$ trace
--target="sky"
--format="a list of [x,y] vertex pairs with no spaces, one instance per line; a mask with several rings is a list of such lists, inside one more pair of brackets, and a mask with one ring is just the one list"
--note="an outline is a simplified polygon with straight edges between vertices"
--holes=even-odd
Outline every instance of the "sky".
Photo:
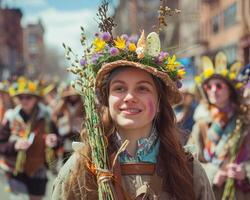
[[[62,43],[69,45],[74,50],[78,53],[81,48],[79,38],[80,40],[80,27],[83,26],[87,33],[94,33],[98,31],[98,26],[95,20],[96,18],[96,13],[98,6],[101,2],[101,0],[2,0],[2,5],[4,6],[8,5],[9,8],[20,8],[23,14],[22,21],[22,26],[24,27],[30,23],[37,23],[40,18],[45,29],[45,35],[44,39],[47,46],[55,48],[59,51],[63,51]],[[110,1],[110,8],[114,8],[116,0],[112,0],[114,1]]]

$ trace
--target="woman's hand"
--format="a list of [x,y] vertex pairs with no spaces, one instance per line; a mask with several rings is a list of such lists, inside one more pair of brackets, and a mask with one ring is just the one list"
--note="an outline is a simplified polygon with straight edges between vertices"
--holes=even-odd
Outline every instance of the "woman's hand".
[[227,178],[227,171],[221,170],[219,170],[216,174],[213,181],[213,184],[219,187],[221,187],[223,185]]
[[246,172],[244,168],[241,164],[231,163],[227,165],[227,176],[234,179],[239,180],[244,180],[246,177]]
[[15,144],[14,146],[15,150],[26,150],[30,147],[32,143],[29,142],[28,139],[18,139]]
[[52,134],[48,134],[46,137],[45,142],[47,146],[52,148],[56,146],[57,144],[57,138],[56,134],[50,133]]

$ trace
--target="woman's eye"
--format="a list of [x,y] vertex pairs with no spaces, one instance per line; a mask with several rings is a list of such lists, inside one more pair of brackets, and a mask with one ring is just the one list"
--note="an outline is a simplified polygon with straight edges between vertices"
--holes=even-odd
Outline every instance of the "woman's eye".
[[138,91],[146,92],[150,91],[150,89],[144,86],[140,86],[139,88],[138,86]]
[[118,92],[122,92],[125,91],[125,88],[121,86],[116,86],[118,87],[114,87],[113,90],[114,91]]

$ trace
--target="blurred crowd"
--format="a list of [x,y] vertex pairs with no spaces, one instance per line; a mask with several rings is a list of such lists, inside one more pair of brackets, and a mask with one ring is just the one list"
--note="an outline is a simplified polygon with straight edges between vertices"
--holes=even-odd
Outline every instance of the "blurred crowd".
[[47,170],[51,170],[52,173],[56,174],[58,169],[69,157],[72,150],[72,141],[77,141],[80,135],[81,127],[84,117],[84,111],[81,98],[69,84],[59,84],[58,82],[50,83],[45,83],[40,80],[30,80],[24,77],[19,77],[15,80],[11,81],[4,81],[0,83],[0,119],[1,123],[0,134],[0,152],[1,156],[0,165],[1,170],[5,173],[7,183],[11,198],[14,199],[17,194],[28,194],[32,200],[45,195],[47,180]]
[[[47,177],[47,171],[57,174],[58,170],[65,163],[72,153],[72,142],[79,140],[81,130],[85,115],[81,99],[85,96],[80,96],[70,85],[57,82],[46,83],[40,80],[30,80],[25,77],[19,77],[14,80],[0,82],[0,152],[1,156],[0,167],[5,175],[7,184],[12,198],[21,193],[28,194],[30,199],[42,199],[46,191]],[[177,123],[180,129],[180,139],[184,147],[189,151],[202,163],[215,193],[216,199],[229,199],[233,195],[240,199],[250,199],[250,91],[250,83],[249,79],[250,65],[244,66],[235,65],[230,67],[230,71],[223,69],[217,72],[215,67],[221,67],[220,63],[214,67],[210,60],[204,58],[205,66],[201,76],[196,79],[196,85],[182,87],[183,101],[174,107]],[[219,55],[218,62],[223,60],[223,55]],[[215,68],[212,72],[209,66]]]

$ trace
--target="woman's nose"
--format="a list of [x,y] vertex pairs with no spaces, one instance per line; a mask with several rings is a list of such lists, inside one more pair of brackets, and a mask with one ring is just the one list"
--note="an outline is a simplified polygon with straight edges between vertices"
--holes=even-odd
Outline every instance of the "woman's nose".
[[124,98],[124,100],[125,102],[130,101],[135,101],[136,100],[135,95],[131,92],[127,92]]
[[216,85],[212,85],[211,87],[211,91],[214,92],[216,92],[217,88]]

